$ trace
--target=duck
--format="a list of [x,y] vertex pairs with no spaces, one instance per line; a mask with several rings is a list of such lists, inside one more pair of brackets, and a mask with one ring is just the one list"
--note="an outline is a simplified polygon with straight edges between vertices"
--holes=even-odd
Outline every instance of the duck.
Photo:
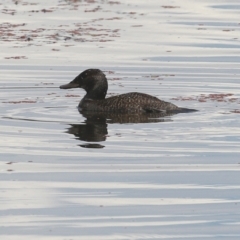
[[182,113],[198,111],[194,109],[183,108],[179,107],[172,103],[161,100],[156,97],[143,93],[136,92],[132,92],[106,98],[108,87],[108,83],[107,79],[105,75],[101,70],[97,69],[87,69],[74,78],[72,81],[67,84],[60,86],[60,89],[83,88],[86,92],[85,96],[81,100],[78,106],[79,112],[86,112],[119,113],[162,113]]

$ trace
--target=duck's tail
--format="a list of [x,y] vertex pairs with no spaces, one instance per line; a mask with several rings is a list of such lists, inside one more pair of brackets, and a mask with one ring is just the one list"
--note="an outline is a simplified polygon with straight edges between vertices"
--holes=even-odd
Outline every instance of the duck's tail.
[[167,111],[167,112],[175,114],[180,113],[187,113],[199,111],[195,109],[183,108],[178,108],[176,109]]
[[178,111],[180,113],[186,113],[199,111],[195,109],[183,108],[179,108]]

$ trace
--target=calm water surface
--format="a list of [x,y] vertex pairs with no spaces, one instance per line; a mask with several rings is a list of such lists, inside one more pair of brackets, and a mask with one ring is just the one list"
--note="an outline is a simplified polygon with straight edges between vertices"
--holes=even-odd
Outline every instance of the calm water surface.
[[[28,0],[24,2],[5,0],[0,4],[0,17],[5,20],[0,24],[1,43],[0,50],[0,181],[0,235],[3,240],[42,239],[56,240],[65,239],[113,240],[172,239],[240,239],[240,129],[240,104],[239,23],[240,5],[238,1],[199,1],[195,0],[171,1],[151,1],[147,3],[137,0],[131,2],[123,1],[42,1]],[[68,82],[86,68],[101,68],[109,80],[108,96],[134,91],[147,93],[180,106],[198,109],[198,112],[163,117],[155,114],[138,116],[113,115],[101,116],[80,114],[76,108],[84,93],[83,89],[60,90],[59,86]]]

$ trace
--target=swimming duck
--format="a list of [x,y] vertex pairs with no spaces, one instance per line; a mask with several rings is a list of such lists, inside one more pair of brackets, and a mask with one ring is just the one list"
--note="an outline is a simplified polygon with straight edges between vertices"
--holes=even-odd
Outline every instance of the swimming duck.
[[61,85],[59,89],[82,88],[86,91],[86,94],[80,102],[78,106],[80,111],[108,112],[117,113],[133,113],[156,112],[170,112],[179,113],[197,111],[193,109],[181,108],[171,103],[163,101],[153,96],[144,93],[132,92],[110,97],[105,99],[107,92],[108,88],[108,84],[107,79],[105,75],[101,70],[97,69],[88,69],[79,74],[74,80],[69,83],[65,85]]

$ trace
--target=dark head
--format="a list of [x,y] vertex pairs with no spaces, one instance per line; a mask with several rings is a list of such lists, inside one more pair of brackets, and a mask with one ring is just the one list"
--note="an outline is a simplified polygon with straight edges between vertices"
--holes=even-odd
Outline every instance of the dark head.
[[89,69],[84,71],[80,74],[72,81],[66,85],[62,85],[61,84],[60,89],[80,88],[82,88],[87,92],[86,96],[89,98],[94,99],[104,99],[106,95],[108,89],[108,85],[106,77],[102,71],[98,69]]

